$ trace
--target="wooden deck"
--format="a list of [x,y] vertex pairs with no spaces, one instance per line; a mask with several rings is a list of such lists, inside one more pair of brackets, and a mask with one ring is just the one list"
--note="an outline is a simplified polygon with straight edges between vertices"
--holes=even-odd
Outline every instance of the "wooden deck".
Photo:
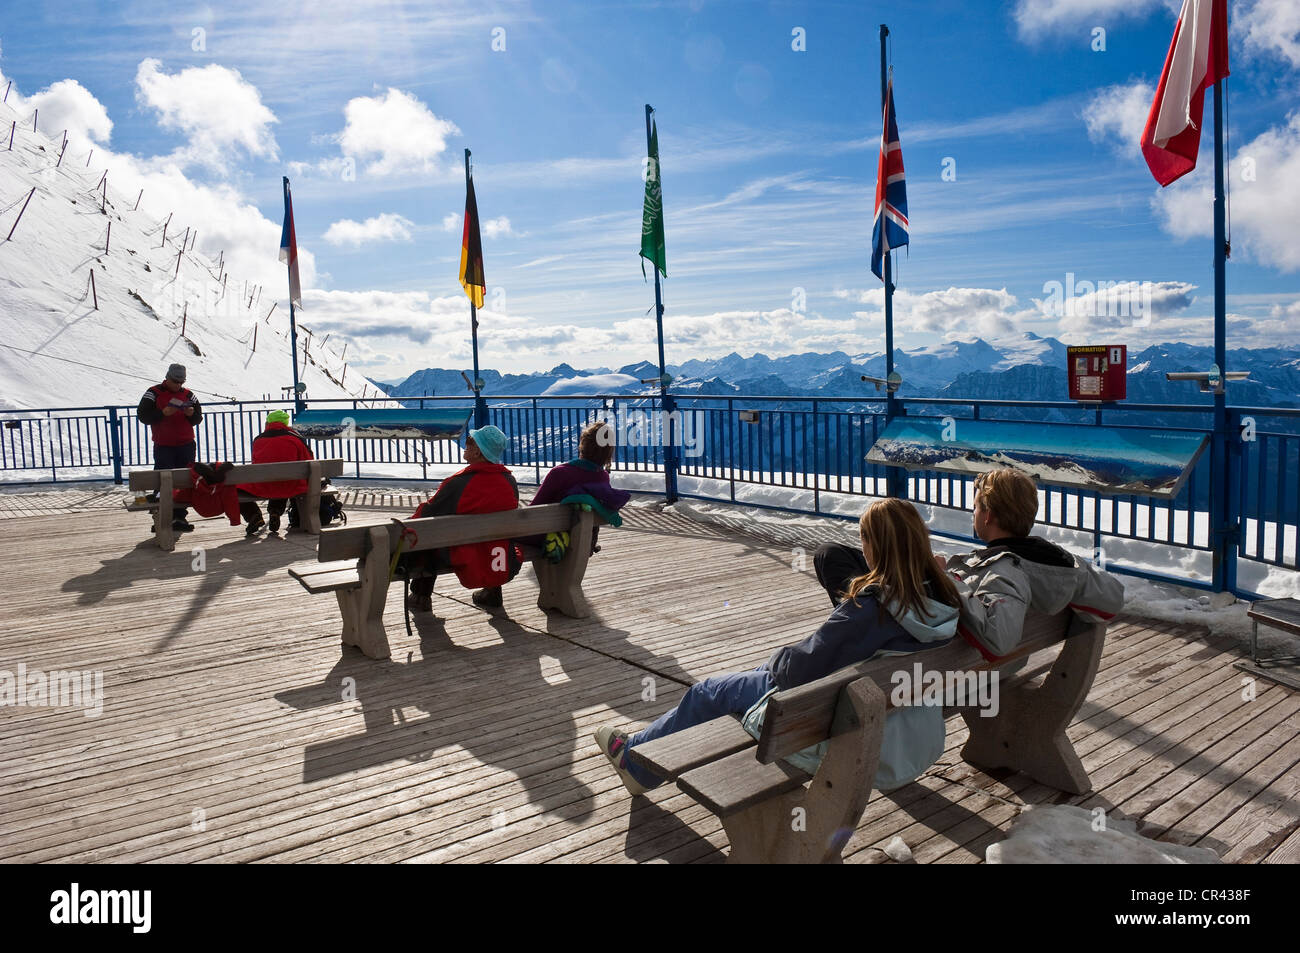
[[[777,647],[810,634],[830,608],[811,573],[813,534],[759,537],[739,521],[735,529],[698,523],[648,507],[631,508],[624,530],[604,530],[585,585],[598,617],[579,621],[539,612],[530,569],[506,589],[504,614],[488,615],[451,579],[438,581],[434,620],[419,619],[411,639],[395,596],[386,615],[394,658],[378,663],[340,646],[335,600],[310,596],[286,575],[287,565],[314,558],[313,538],[295,534],[249,541],[222,520],[203,521],[167,555],[148,538],[148,518],[120,509],[121,491],[0,496],[6,595],[0,606],[0,669],[102,671],[103,711],[97,718],[70,707],[0,707],[0,861],[717,862],[727,845],[718,821],[670,784],[635,802],[627,795],[590,737],[606,721],[639,728],[675,703],[685,686],[709,674],[757,666]],[[1094,794],[1073,799],[1019,775],[987,774],[961,763],[962,722],[948,721],[948,753],[921,781],[872,800],[845,853],[848,862],[885,862],[883,846],[898,834],[920,862],[979,862],[1025,804],[1074,803],[1140,819],[1143,832],[1169,841],[1212,847],[1228,862],[1300,861],[1300,697],[1261,680],[1254,701],[1243,701],[1237,650],[1194,627],[1124,618],[1113,624],[1095,687],[1070,734],[1093,780]],[[352,524],[408,514],[416,501],[410,494],[350,494]],[[792,571],[795,544],[805,548],[807,571]],[[194,569],[196,547],[204,547],[205,569]]]

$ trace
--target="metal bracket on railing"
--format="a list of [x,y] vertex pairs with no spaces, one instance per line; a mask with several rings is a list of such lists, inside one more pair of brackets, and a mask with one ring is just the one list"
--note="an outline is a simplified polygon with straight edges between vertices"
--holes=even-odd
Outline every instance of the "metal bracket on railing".
[[1225,374],[1221,374],[1217,367],[1213,367],[1207,372],[1166,372],[1166,380],[1171,382],[1176,381],[1194,381],[1198,383],[1200,392],[1204,393],[1225,394],[1225,381],[1243,381],[1249,379],[1249,371],[1229,371]]
[[861,375],[862,382],[869,382],[874,384],[877,394],[883,386],[891,394],[896,392],[902,384],[902,377],[896,372],[891,374],[886,378],[882,378],[865,375]]

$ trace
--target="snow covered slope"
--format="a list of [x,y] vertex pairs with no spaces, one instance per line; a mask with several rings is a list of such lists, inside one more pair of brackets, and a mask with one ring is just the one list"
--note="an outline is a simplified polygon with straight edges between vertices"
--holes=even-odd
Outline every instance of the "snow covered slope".
[[[101,210],[101,169],[84,155],[65,155],[58,165],[62,137],[51,140],[28,125],[15,131],[12,150],[7,149],[11,121],[25,122],[9,105],[0,107],[0,409],[137,403],[146,386],[160,382],[172,361],[188,367],[188,385],[204,400],[279,398],[292,381],[287,305],[287,287],[258,289],[221,269],[224,263],[180,247],[188,228],[203,229],[180,208],[164,234],[164,221],[133,208],[137,195],[124,195],[108,183]],[[374,396],[376,386],[354,371],[345,372],[342,342],[313,339],[299,324],[299,367],[310,398]],[[12,241],[3,241],[17,219]],[[32,187],[36,190],[17,220]],[[274,261],[276,247],[264,251]]]

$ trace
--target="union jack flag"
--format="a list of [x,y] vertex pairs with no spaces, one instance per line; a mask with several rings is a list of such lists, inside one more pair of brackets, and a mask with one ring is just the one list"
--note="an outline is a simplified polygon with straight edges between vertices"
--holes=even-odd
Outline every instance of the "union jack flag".
[[874,211],[871,269],[876,276],[884,280],[883,261],[885,254],[891,250],[909,244],[907,205],[903,163],[895,113],[891,76],[888,86],[883,121]]

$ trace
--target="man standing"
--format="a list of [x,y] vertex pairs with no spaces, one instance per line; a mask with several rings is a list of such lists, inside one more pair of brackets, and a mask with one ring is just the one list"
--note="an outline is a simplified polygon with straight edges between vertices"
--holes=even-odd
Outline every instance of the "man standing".
[[[137,419],[151,427],[154,446],[155,469],[181,469],[191,467],[196,459],[196,442],[194,426],[200,421],[202,414],[201,406],[191,391],[185,388],[186,370],[182,364],[173,363],[169,367],[164,382],[147,389],[137,408]],[[185,532],[192,531],[194,527],[186,520],[187,508],[179,504],[174,511],[173,530]]]
[[[974,535],[987,545],[964,555],[934,555],[935,562],[953,578],[962,599],[960,632],[989,659],[1008,654],[1019,644],[1026,608],[1052,615],[1068,608],[1090,620],[1107,621],[1123,607],[1124,589],[1118,579],[1031,532],[1040,502],[1034,479],[1019,471],[1003,468],[980,474],[976,479],[973,518]],[[814,563],[819,580],[837,606],[852,579],[867,572],[864,556],[845,545],[825,545],[817,551]]]

